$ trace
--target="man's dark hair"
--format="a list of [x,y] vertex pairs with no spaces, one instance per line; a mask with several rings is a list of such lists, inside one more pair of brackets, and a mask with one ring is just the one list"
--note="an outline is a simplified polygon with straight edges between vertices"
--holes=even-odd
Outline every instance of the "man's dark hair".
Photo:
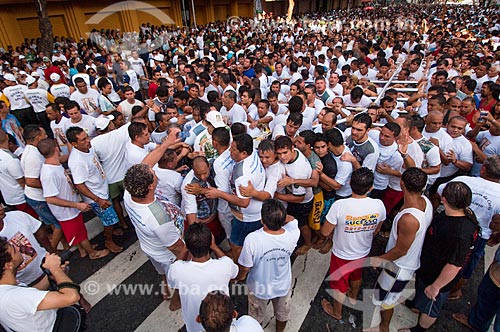
[[323,142],[328,143],[328,139],[326,135],[327,134],[321,133],[316,133],[315,135],[315,139],[314,143],[319,142]]
[[212,134],[212,139],[220,144],[220,145],[225,146],[229,146],[230,142],[230,135],[229,131],[224,127],[220,127],[222,128],[215,128]]
[[456,182],[452,181],[452,182],[447,183],[442,193],[442,197],[444,197],[450,206],[455,209],[464,209],[468,207],[471,203],[472,199],[472,192],[470,188],[466,184],[462,182]]
[[57,142],[53,139],[49,138],[45,138],[39,142],[37,146],[38,150],[43,157],[47,158],[53,155],[54,152],[57,147]]
[[372,120],[370,116],[366,113],[362,113],[357,115],[356,115],[353,120],[353,122],[361,123],[365,124],[365,128],[367,129],[371,128],[372,124]]
[[216,101],[219,96],[217,91],[212,91],[214,90],[207,92],[207,99],[208,99],[210,103],[216,102]]
[[291,139],[287,136],[279,136],[275,141],[275,149],[277,150],[285,148],[289,150],[293,150],[293,143]]
[[239,135],[248,133],[247,132],[247,127],[243,124],[238,122],[232,124],[230,130],[233,137]]
[[383,126],[393,133],[394,137],[400,136],[399,135],[401,131],[401,128],[398,123],[392,122],[390,122]]
[[129,168],[126,173],[124,179],[124,186],[128,193],[129,192],[132,197],[142,199],[146,197],[150,190],[150,186],[154,181],[154,176],[151,171],[149,166],[144,164],[137,164]]
[[328,143],[331,143],[334,147],[338,147],[344,145],[344,139],[342,134],[340,130],[333,128],[326,131],[325,134],[328,140]]
[[245,152],[248,154],[246,155],[251,155],[253,151],[253,141],[252,137],[248,134],[244,133],[246,134],[243,134],[237,135],[233,137],[233,141],[235,142],[237,150],[241,152]]
[[81,133],[85,131],[80,127],[73,126],[69,128],[68,128],[66,132],[66,137],[69,143],[75,143],[78,141],[77,136],[81,134]]
[[356,100],[361,99],[363,95],[363,91],[361,87],[356,87],[352,89],[350,93],[351,100]]
[[374,174],[368,167],[362,167],[352,172],[350,184],[353,193],[360,195],[366,195],[373,185],[374,181]]
[[264,139],[266,140],[261,141],[258,147],[258,151],[265,152],[270,151],[274,153],[275,151],[275,145],[273,140],[269,139]]
[[156,96],[159,97],[165,97],[169,95],[168,91],[168,87],[164,86],[159,86],[156,90]]
[[284,225],[286,218],[286,209],[280,201],[273,199],[269,199],[264,201],[262,205],[261,214],[261,218],[264,225],[268,227],[272,231],[276,231],[280,229]]
[[412,193],[422,193],[426,185],[427,181],[427,174],[420,169],[421,168],[411,167],[406,170],[402,175],[402,181],[406,189],[407,190]]
[[106,79],[100,79],[98,82],[98,86],[97,86],[99,90],[101,90],[107,86],[112,84]]
[[176,99],[185,100],[185,101],[189,100],[190,96],[189,95],[186,91],[177,91],[173,94],[173,98]]
[[311,130],[305,130],[301,132],[298,135],[304,138],[304,143],[309,146],[312,147],[316,140],[316,134]]
[[128,128],[129,138],[133,141],[136,137],[137,136],[141,136],[144,130],[147,129],[147,125],[141,122],[132,122],[129,126]]
[[131,86],[127,86],[123,88],[123,93],[129,92],[130,91],[134,92],[133,88]]
[[425,126],[425,122],[423,118],[418,115],[413,115],[412,117],[412,121],[413,127],[417,127],[416,128],[420,134],[423,130]]
[[74,82],[75,86],[80,83],[84,83],[86,84],[85,80],[83,78],[79,77],[75,78]]
[[[301,126],[303,122],[303,117],[302,113],[298,112],[300,113],[290,113],[288,117],[287,118],[287,123],[290,122],[295,125],[297,125]],[[299,96],[298,98],[300,98]]]
[[205,299],[200,303],[199,315],[200,321],[206,332],[229,332],[233,318],[233,313],[235,309],[230,297],[221,291],[212,291],[206,295]]
[[41,134],[42,128],[41,126],[34,124],[28,124],[24,129],[23,136],[25,141],[29,143],[33,142],[36,137],[37,136]]
[[187,249],[189,250],[194,258],[200,258],[205,256],[209,254],[212,236],[211,231],[205,223],[192,223],[186,230],[184,239],[186,244]]
[[224,92],[224,94],[233,101],[235,102],[237,101],[237,97],[236,92],[232,90],[227,90],[229,91]]
[[486,158],[483,163],[483,167],[485,167],[487,177],[495,179],[497,183],[499,179],[500,181],[500,156],[495,154],[493,154]]
[[288,106],[290,113],[300,113],[302,110],[304,102],[302,98],[298,96],[294,96],[290,98],[289,102],[289,106]]

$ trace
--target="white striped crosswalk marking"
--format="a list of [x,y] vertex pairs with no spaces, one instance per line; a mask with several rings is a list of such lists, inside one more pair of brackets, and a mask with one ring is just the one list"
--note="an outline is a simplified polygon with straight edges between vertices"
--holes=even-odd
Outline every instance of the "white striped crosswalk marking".
[[[299,330],[309,311],[310,307],[309,303],[313,301],[323,281],[329,266],[330,254],[322,255],[312,249],[307,256],[299,256],[294,262],[292,269],[292,287],[296,283],[292,299],[291,319],[287,326],[286,332],[295,332]],[[110,288],[106,285],[118,285],[138,270],[148,259],[141,249],[138,240],[127,249],[115,257],[98,271],[81,283],[82,292],[91,304],[95,305],[109,294]],[[181,309],[172,313],[168,308],[168,302],[162,302],[140,325],[134,332],[177,332],[183,325]],[[403,305],[395,307],[395,312],[390,330],[392,332],[404,327],[413,326],[416,322],[418,316]],[[98,218],[94,218],[85,224],[87,229],[90,240],[102,232],[102,225]],[[272,315],[272,305],[269,303],[263,325],[266,332],[275,331],[275,321]],[[496,247],[486,247],[485,266],[485,272],[493,260]],[[92,294],[85,293],[85,286],[90,282],[100,285],[99,290]],[[372,326],[379,321],[379,315],[376,311]],[[492,326],[489,331],[493,331]]]
[[[292,268],[292,287],[295,285],[293,292],[291,306],[291,319],[287,325],[286,331],[290,332],[299,330],[309,310],[310,304],[314,299],[323,281],[329,266],[329,254],[322,255],[317,250],[310,250],[306,256],[298,256],[294,262]],[[266,311],[266,316],[263,323],[266,332],[275,331],[275,320],[273,316],[272,304],[270,302]]]
[[174,312],[170,311],[168,307],[169,306],[169,302],[164,301],[149,315],[135,331],[136,332],[176,332],[180,330],[184,324],[181,310]]
[[[118,285],[131,275],[145,263],[148,259],[141,249],[138,240],[124,251],[115,257],[103,267],[81,283],[82,293],[91,305],[95,305],[107,295],[111,290],[113,285]],[[89,294],[86,290],[90,290],[93,292]],[[89,284],[94,284],[90,286]]]

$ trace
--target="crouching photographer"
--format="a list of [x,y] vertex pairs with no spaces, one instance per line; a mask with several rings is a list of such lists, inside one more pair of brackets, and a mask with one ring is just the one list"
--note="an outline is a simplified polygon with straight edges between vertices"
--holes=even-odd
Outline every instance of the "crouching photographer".
[[0,324],[8,331],[25,332],[74,332],[81,331],[83,327],[82,310],[74,305],[79,301],[80,297],[79,293],[80,287],[69,278],[64,271],[64,266],[61,262],[61,257],[55,254],[47,254],[41,268],[50,273],[50,277],[57,286],[57,290],[49,291],[41,290],[31,287],[26,287],[18,285],[16,274],[24,259],[21,252],[4,237],[0,237],[0,301],[2,309],[0,313]]

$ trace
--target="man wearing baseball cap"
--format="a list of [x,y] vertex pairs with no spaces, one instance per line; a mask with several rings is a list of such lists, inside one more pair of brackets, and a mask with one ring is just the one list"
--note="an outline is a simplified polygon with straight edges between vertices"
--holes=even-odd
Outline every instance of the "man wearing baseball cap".
[[60,97],[64,97],[69,98],[71,94],[71,91],[69,86],[61,81],[61,77],[59,74],[54,72],[50,76],[51,85],[50,90],[51,93],[55,98]]
[[194,143],[193,147],[194,151],[203,151],[208,159],[214,158],[214,159],[218,157],[217,150],[213,147],[212,142],[212,133],[215,128],[227,127],[223,121],[221,113],[217,111],[211,111],[207,113],[206,118],[207,128],[199,134],[197,136]]
[[39,122],[32,107],[30,105],[25,97],[28,89],[26,85],[18,84],[14,75],[10,73],[4,74],[4,83],[8,86],[3,90],[3,94],[0,98],[0,100],[4,101],[10,108],[11,113],[17,118],[23,128],[29,124],[38,124]]
[[37,80],[31,76],[27,76],[26,80],[28,88],[25,94],[26,98],[33,108],[39,123],[40,123],[45,130],[47,134],[50,138],[53,138],[53,134],[50,125],[50,121],[46,114],[46,106],[50,103],[54,103],[55,99],[53,95],[46,90],[38,88]]

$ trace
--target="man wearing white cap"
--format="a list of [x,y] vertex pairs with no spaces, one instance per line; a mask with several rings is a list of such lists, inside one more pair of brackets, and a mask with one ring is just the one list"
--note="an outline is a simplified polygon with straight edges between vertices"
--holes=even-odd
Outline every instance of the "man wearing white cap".
[[40,123],[45,130],[48,136],[52,138],[53,136],[50,125],[50,122],[46,114],[46,105],[55,101],[55,97],[46,90],[38,88],[37,81],[34,77],[28,75],[26,80],[28,88],[25,94],[26,97],[33,108]]
[[0,98],[2,100],[10,107],[11,112],[19,121],[22,127],[24,127],[29,124],[38,124],[38,120],[35,114],[33,109],[30,105],[25,97],[28,88],[24,85],[18,84],[16,79],[14,75],[10,73],[4,74],[4,81],[7,86],[3,91],[3,94]]
[[217,150],[213,147],[212,142],[212,133],[215,128],[226,127],[226,125],[223,121],[221,113],[217,111],[211,111],[207,113],[206,118],[207,128],[199,134],[197,136],[194,143],[193,147],[194,151],[203,151],[207,159],[215,158],[219,157],[218,156]]
[[60,97],[64,97],[69,98],[71,94],[69,86],[61,81],[61,77],[60,75],[56,73],[52,73],[50,76],[50,80],[52,85],[50,88],[51,95],[52,94],[55,98]]
[[48,83],[43,79],[38,71],[34,70],[31,72],[31,76],[35,78],[37,81],[38,88],[48,91],[50,87],[49,83]]

